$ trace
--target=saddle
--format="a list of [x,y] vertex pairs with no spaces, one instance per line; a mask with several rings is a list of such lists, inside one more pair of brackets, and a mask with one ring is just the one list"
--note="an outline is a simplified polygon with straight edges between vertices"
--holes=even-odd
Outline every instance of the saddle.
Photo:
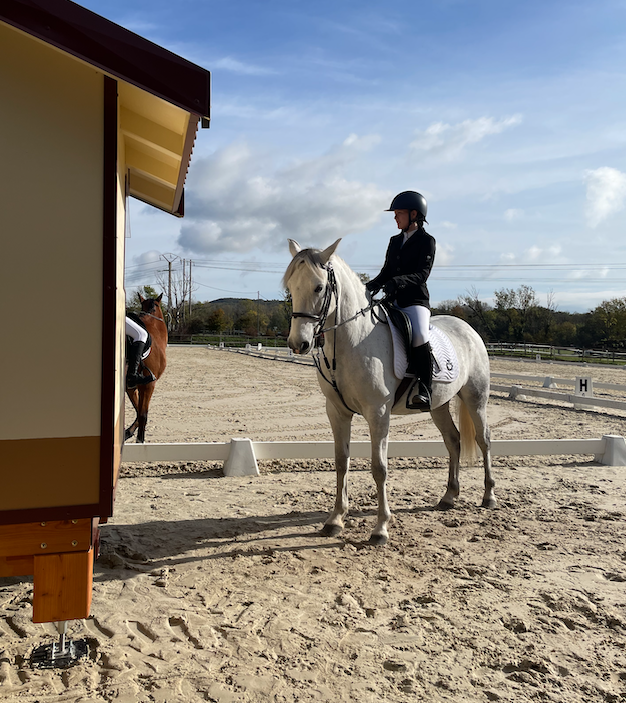
[[[408,353],[412,340],[412,326],[409,316],[389,302],[383,301],[382,306],[386,315],[392,336],[394,363],[394,375],[401,381],[396,393],[394,405],[397,403],[413,382],[414,377],[406,375],[406,371],[408,363]],[[453,346],[447,335],[436,326],[430,325],[429,332],[431,351],[431,355],[433,362],[433,381],[447,383],[454,381],[458,377],[459,371],[458,360]]]
[[[142,356],[142,360],[148,357],[150,353],[151,349],[152,342],[152,338],[141,318],[137,313],[133,312],[127,312],[126,315],[143,328],[146,332],[148,336]],[[128,357],[128,351],[133,342],[132,337],[126,335],[126,354]]]

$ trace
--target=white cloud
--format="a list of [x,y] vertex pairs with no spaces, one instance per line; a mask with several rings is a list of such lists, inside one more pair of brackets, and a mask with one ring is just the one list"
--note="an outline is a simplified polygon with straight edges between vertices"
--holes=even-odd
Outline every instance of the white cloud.
[[226,252],[247,252],[254,248],[266,251],[283,251],[287,238],[297,239],[303,246],[323,246],[344,235],[369,229],[381,215],[390,200],[391,194],[372,185],[349,179],[346,175],[347,168],[376,143],[377,137],[350,135],[344,142],[318,157],[284,166],[273,165],[268,154],[253,150],[244,143],[234,143],[195,163],[187,190],[186,216],[177,243],[184,249],[204,255]]
[[590,227],[594,228],[609,216],[623,209],[626,196],[626,174],[616,169],[609,167],[601,167],[594,170],[586,170],[585,179],[587,185],[586,194],[586,211],[587,221]]
[[444,266],[450,265],[454,259],[454,246],[446,243],[438,243],[437,246],[435,261],[435,266],[439,265]]
[[500,133],[510,127],[520,124],[522,119],[519,114],[497,121],[490,117],[481,117],[475,120],[468,120],[452,125],[441,122],[433,123],[425,130],[417,133],[417,137],[410,145],[413,151],[441,157],[445,160],[451,160],[459,156],[466,146],[480,142],[487,136]]
[[452,230],[456,230],[458,226],[457,224],[449,221],[443,221],[439,223],[438,222],[437,227],[441,229]]
[[519,255],[512,252],[509,252],[500,254],[500,261],[505,264],[520,264],[537,262],[542,263],[550,263],[561,254],[562,250],[561,245],[556,244],[543,248],[534,244]]
[[276,73],[275,71],[259,66],[247,64],[231,57],[225,57],[211,63],[211,70],[221,69],[244,75],[271,75]]
[[138,255],[133,257],[133,262],[138,265],[144,265],[152,263],[156,263],[160,261],[161,255],[160,251],[154,250],[149,250],[142,253]]
[[509,222],[522,218],[525,212],[521,209],[509,208],[504,213],[504,219]]
[[568,275],[569,279],[577,280],[581,280],[587,278],[606,278],[609,274],[609,268],[600,268],[598,269],[579,269],[571,271]]

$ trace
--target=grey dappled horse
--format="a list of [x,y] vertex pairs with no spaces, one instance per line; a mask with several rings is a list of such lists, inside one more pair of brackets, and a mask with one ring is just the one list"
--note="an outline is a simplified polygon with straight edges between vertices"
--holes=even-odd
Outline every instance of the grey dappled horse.
[[[296,241],[288,240],[292,258],[283,280],[292,297],[293,311],[288,344],[297,355],[310,352],[323,329],[327,364],[317,363],[319,384],[326,398],[326,410],[334,435],[337,488],[335,505],[322,530],[322,535],[335,536],[341,532],[348,509],[347,477],[352,417],[356,411],[366,419],[370,429],[372,473],[378,490],[378,520],[369,540],[371,544],[382,545],[387,542],[390,513],[386,493],[388,436],[391,413],[404,414],[419,412],[405,409],[406,392],[393,409],[395,395],[400,382],[394,375],[392,340],[389,327],[371,314],[365,287],[359,278],[335,252],[340,240],[324,250],[302,249]],[[462,443],[473,454],[477,442],[483,454],[485,485],[482,507],[496,507],[490,457],[490,437],[486,414],[490,377],[488,356],[482,339],[467,323],[453,316],[434,316],[430,321],[447,334],[455,349],[461,369],[458,378],[450,383],[433,382],[431,417],[441,433],[450,457],[447,489],[437,507],[452,508],[459,493],[459,467]],[[452,419],[449,403],[457,395],[461,400],[459,430]]]

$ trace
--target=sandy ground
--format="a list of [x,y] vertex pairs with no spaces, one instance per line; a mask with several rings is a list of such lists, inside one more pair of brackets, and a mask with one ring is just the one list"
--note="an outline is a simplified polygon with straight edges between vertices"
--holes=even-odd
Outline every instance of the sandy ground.
[[[496,457],[494,464],[499,509],[481,510],[482,468],[464,468],[458,508],[444,513],[432,509],[446,488],[446,460],[390,460],[390,502],[394,518],[386,548],[364,546],[375,521],[376,494],[366,461],[355,461],[351,478],[351,519],[340,538],[321,538],[318,533],[334,500],[334,468],[326,461],[260,462],[261,477],[223,478],[219,464],[125,464],[114,517],[102,530],[102,553],[96,567],[91,618],[71,623],[71,637],[88,640],[90,657],[67,671],[32,670],[28,663],[33,646],[54,640],[53,625],[32,625],[31,582],[26,579],[0,579],[0,700],[9,702],[90,701],[153,702],[430,701],[491,701],[618,702],[626,696],[626,467],[604,467],[587,457]],[[227,441],[240,435],[257,440],[332,439],[312,367],[199,348],[169,348],[169,365],[154,394],[147,441]],[[489,412],[493,438],[596,438],[606,434],[626,435],[626,413],[618,410],[574,410],[572,405],[540,400],[512,401],[503,393],[492,395]],[[597,381],[626,384],[626,371],[494,360],[491,371],[565,377],[592,376]],[[394,418],[390,439],[439,438],[428,415]],[[355,420],[353,439],[368,437],[362,419]],[[619,398],[621,393],[596,391],[597,395]]]

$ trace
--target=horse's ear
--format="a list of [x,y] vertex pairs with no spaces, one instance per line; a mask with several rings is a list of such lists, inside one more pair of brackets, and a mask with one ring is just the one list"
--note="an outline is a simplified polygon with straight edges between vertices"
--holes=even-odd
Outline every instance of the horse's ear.
[[294,240],[290,239],[288,239],[289,245],[289,249],[292,256],[294,258],[296,254],[301,251],[301,248],[298,242]]
[[163,293],[161,293],[156,299],[156,301],[160,303],[163,295]]
[[341,238],[335,242],[320,253],[320,257],[324,265],[326,265],[331,257],[335,252],[336,249],[341,241]]

